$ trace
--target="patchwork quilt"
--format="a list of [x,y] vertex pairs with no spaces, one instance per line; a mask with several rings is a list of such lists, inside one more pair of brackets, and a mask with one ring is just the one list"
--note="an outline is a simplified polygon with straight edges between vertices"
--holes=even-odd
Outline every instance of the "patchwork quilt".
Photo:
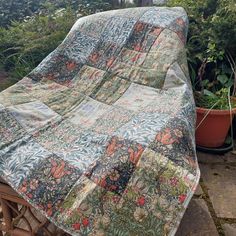
[[199,170],[196,157],[194,136],[195,118],[195,107],[188,72],[185,51],[185,44],[188,25],[187,15],[182,8],[167,8],[149,7],[118,10],[99,13],[79,19],[60,46],[48,56],[27,76],[11,87],[0,93],[0,175],[26,200],[60,228],[72,235],[100,236],[104,235],[129,236],[151,236],[174,235],[182,217],[199,181]]

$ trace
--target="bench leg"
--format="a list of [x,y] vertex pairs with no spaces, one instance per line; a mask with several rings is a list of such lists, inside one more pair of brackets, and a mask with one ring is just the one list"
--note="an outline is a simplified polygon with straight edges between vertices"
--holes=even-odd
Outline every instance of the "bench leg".
[[11,225],[12,219],[12,213],[7,205],[6,200],[5,200],[1,198],[0,201],[2,209],[3,218],[4,220],[6,233],[7,232],[9,231],[12,230],[12,223]]

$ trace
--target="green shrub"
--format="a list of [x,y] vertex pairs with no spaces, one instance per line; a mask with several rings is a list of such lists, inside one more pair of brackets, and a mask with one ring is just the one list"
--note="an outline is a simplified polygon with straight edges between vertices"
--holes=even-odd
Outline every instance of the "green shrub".
[[8,29],[0,28],[0,63],[6,71],[11,71],[14,77],[18,77],[19,78],[25,75],[33,69],[37,64],[60,44],[76,20],[76,15],[74,11],[70,10],[65,10],[57,14],[47,16],[43,16],[37,15],[31,18],[24,22],[16,22],[11,25]]
[[[117,1],[105,0],[38,0],[40,1],[23,0],[18,3],[14,3],[14,1],[9,1],[3,0],[0,4],[0,20],[5,19],[0,24],[6,25],[10,23],[7,27],[0,27],[0,68],[11,73],[14,78],[20,78],[24,76],[28,73],[35,67],[52,51],[61,43],[79,16],[91,14],[98,11],[107,10],[118,6],[113,3]],[[12,8],[13,5],[17,7],[13,12]],[[15,19],[21,19],[21,21],[11,21]],[[64,8],[68,6],[69,4],[70,8]],[[29,8],[25,10],[24,6]]]
[[187,44],[187,51],[190,73],[194,90],[201,90],[206,89],[215,92],[223,88],[220,79],[225,78],[228,82],[223,84],[231,87],[234,78],[233,69],[230,65],[235,61],[236,53],[236,7],[235,0],[169,0],[169,6],[181,6],[185,8],[189,17],[189,32]]
[[19,1],[0,0],[0,27],[8,27],[12,21],[20,21],[27,17],[37,14],[43,14],[45,15],[57,9],[69,7],[74,10],[80,10],[81,12],[85,12],[90,14],[98,11],[111,9],[112,5],[117,5],[114,0],[22,0]]

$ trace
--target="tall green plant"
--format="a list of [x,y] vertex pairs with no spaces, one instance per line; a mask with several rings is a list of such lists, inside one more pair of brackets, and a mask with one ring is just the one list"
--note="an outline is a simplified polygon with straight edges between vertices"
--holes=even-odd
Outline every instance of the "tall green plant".
[[187,44],[187,49],[190,72],[194,90],[200,90],[207,89],[214,92],[222,88],[222,83],[221,82],[227,80],[227,83],[223,83],[225,87],[232,85],[233,72],[227,58],[229,54],[235,61],[236,53],[236,6],[234,0],[169,0],[169,6],[180,6],[184,7],[188,14],[189,18],[189,32]]
[[15,22],[8,29],[0,28],[0,62],[6,71],[12,71],[14,76],[19,78],[25,75],[33,69],[39,62],[59,45],[66,35],[75,21],[76,19],[76,15],[74,11],[68,9],[58,15],[54,14],[53,15],[43,16],[37,15],[31,18],[25,22]]

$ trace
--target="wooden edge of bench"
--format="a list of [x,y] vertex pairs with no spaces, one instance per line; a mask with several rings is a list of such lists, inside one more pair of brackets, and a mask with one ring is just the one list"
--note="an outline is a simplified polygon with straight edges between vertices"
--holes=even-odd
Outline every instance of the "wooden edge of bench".
[[19,194],[8,185],[3,183],[0,183],[0,198],[14,202],[27,206],[32,206],[27,202],[20,196],[19,195]]

